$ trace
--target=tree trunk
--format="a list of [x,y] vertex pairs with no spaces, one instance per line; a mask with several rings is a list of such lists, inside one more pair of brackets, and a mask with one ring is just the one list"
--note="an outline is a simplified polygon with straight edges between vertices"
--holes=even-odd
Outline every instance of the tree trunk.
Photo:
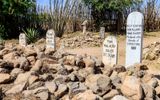
[[122,26],[123,22],[122,23],[123,19],[123,16],[121,12],[118,12],[117,27],[117,33],[119,34],[121,31]]

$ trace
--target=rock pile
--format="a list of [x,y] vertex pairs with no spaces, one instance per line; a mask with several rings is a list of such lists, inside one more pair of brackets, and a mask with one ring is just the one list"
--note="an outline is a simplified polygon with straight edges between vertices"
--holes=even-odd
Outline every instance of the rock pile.
[[145,47],[143,51],[144,52],[143,56],[144,54],[144,59],[147,60],[156,60],[160,58],[160,42],[156,42],[152,44]]
[[86,55],[82,56],[65,53],[63,50],[51,51],[53,50],[47,50],[37,47],[31,45],[24,48],[19,46],[3,47],[0,52],[0,95],[1,99],[8,100],[14,99],[17,100],[111,100],[159,100],[160,94],[160,85],[159,81],[158,76],[151,75],[146,71],[148,70],[147,66],[140,64],[127,69],[124,66],[116,65],[112,67],[104,66],[102,62],[95,57],[88,56]]
[[95,35],[92,33],[88,33],[85,35],[80,35],[73,37],[68,38],[63,41],[65,47],[70,48],[76,48],[79,47],[77,48],[84,47],[100,47],[102,44],[104,40],[102,39],[101,39],[99,35]]

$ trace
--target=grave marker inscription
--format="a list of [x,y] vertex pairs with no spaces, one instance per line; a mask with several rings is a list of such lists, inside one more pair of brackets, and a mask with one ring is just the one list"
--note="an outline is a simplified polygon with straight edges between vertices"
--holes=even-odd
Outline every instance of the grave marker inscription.
[[55,33],[53,29],[51,29],[47,31],[46,36],[46,48],[54,49],[55,51],[56,47],[55,38]]
[[117,40],[115,36],[110,36],[106,38],[103,44],[103,62],[105,65],[109,65],[112,66],[116,64],[117,64],[117,51],[118,47]]
[[142,59],[142,55],[143,39],[143,33],[144,21],[144,17],[142,13],[138,12],[133,12],[130,14],[129,15],[127,19],[127,28],[126,43],[126,67],[128,67],[137,63],[141,63]]
[[19,36],[19,45],[25,47],[27,45],[27,41],[26,36],[24,33],[21,33]]

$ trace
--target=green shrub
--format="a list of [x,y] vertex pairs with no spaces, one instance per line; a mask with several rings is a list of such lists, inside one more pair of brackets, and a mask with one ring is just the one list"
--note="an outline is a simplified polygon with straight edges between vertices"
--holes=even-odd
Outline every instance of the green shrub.
[[27,28],[25,32],[25,30],[22,31],[25,33],[27,40],[28,43],[33,43],[37,41],[39,37],[39,32],[36,30],[32,28]]
[[0,39],[6,39],[7,35],[7,33],[6,33],[4,25],[0,25]]

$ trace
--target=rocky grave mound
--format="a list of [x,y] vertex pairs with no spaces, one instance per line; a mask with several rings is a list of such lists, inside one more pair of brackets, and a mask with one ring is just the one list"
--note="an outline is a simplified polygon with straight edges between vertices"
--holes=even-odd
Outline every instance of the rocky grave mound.
[[82,48],[87,47],[100,47],[102,44],[104,40],[99,37],[101,36],[91,33],[87,33],[86,35],[82,34],[79,35],[79,34],[73,37],[69,36],[63,37],[66,39],[63,39],[63,45],[68,48],[80,48],[84,47]]
[[156,42],[152,44],[145,47],[143,51],[143,56],[144,60],[151,60],[149,61],[158,60],[160,57],[160,42]]
[[65,52],[61,49],[56,51],[50,49],[46,49],[41,47],[37,47],[30,45],[24,48],[16,45],[14,46],[6,47],[2,46],[0,52],[0,98],[4,100],[9,100],[13,99],[18,100],[111,100],[155,100],[159,100],[160,94],[160,89],[159,76],[147,73],[148,67],[142,64],[134,65],[127,69],[123,66],[119,65],[116,65],[112,67],[104,66],[102,62],[95,57],[84,55],[83,56],[70,54]]

